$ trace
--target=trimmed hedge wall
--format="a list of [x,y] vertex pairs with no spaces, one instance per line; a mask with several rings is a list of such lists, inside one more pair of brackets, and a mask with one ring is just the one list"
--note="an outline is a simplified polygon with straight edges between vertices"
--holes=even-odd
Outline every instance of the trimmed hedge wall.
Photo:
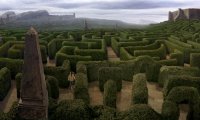
[[148,56],[139,56],[141,57],[137,57],[134,61],[135,66],[134,67],[134,74],[141,73],[146,73],[147,81],[157,82],[158,80],[159,71],[161,66],[161,65],[154,61],[152,57]]
[[58,66],[62,65],[64,60],[69,60],[70,62],[71,69],[72,71],[76,71],[76,65],[78,61],[91,61],[92,60],[91,56],[86,56],[72,55],[68,55],[61,53],[56,53],[56,66]]
[[112,80],[108,80],[104,85],[104,90],[103,99],[103,103],[106,107],[107,106],[111,107],[116,108],[117,93],[117,87],[116,82]]
[[166,55],[166,49],[164,45],[162,44],[160,48],[153,50],[135,50],[134,52],[134,56],[138,56],[147,55],[153,57],[161,57],[159,58],[164,59]]
[[14,79],[17,73],[18,73],[22,72],[23,60],[14,59],[4,58],[0,58],[0,68],[7,67],[11,72],[11,77]]
[[171,59],[176,59],[177,61],[177,65],[180,66],[184,66],[184,54],[178,50],[175,50],[174,53],[171,53],[170,56]]
[[200,75],[199,73],[200,73],[199,69],[197,68],[192,67],[188,67],[172,66],[164,66],[162,67],[161,67],[159,75],[159,78],[158,82],[160,86],[164,86],[164,85],[168,79],[174,76],[181,75],[186,75],[196,77]]
[[128,60],[135,59],[135,57],[134,57],[123,47],[121,47],[120,50],[120,60]]
[[172,53],[175,51],[173,50],[178,50],[184,54],[184,62],[186,63],[190,63],[190,54],[193,53],[200,53],[200,49],[185,48],[174,43],[170,41],[165,41],[165,45],[167,46],[168,53]]
[[137,74],[133,76],[133,80],[132,93],[132,104],[148,104],[148,93],[147,82],[146,84],[147,80],[145,74],[140,74],[142,73],[138,74]]
[[75,100],[68,100],[62,101],[60,102],[55,110],[54,114],[53,112],[52,120],[80,120],[81,117],[81,120],[88,120],[92,119],[90,117],[89,107],[81,100],[77,100],[79,99]]
[[59,85],[57,84],[59,84],[57,79],[55,77],[49,76],[45,76],[46,81],[49,85],[50,89],[49,87],[50,91],[49,89],[48,93],[53,99],[58,99],[59,97]]
[[80,49],[76,47],[75,52],[74,50],[75,55],[86,56],[91,56],[92,60],[96,61],[100,61],[108,59],[107,58],[107,54],[105,50],[103,49]]
[[197,89],[199,92],[200,94],[200,77],[194,77],[183,75],[179,76],[176,76],[170,77],[164,85],[163,90],[163,94],[165,99],[166,97],[169,93],[171,90],[172,89],[175,87],[181,86],[185,86],[197,88]]
[[183,102],[188,102],[190,106],[190,110],[187,116],[188,119],[197,120],[199,120],[200,118],[200,104],[199,97],[200,97],[197,89],[193,87],[190,87],[183,86],[179,87],[176,87],[171,90],[168,95],[166,99],[169,101],[171,101],[177,104],[179,104]]
[[118,120],[162,120],[162,116],[158,113],[152,109],[152,108],[145,104],[136,104],[128,110],[123,112],[119,115]]
[[191,53],[190,56],[190,63],[191,67],[196,67],[200,68],[200,53]]
[[162,106],[162,112],[163,120],[178,120],[179,118],[179,113],[180,115],[179,110],[179,108],[177,104],[173,102],[169,101],[166,100],[166,102],[165,100]]
[[158,49],[160,47],[160,43],[157,41],[156,41],[153,43],[148,45],[142,46],[133,46],[125,47],[126,50],[132,55],[134,55],[134,51],[137,50],[147,50]]
[[65,41],[71,41],[73,40],[65,39],[55,39],[51,40],[48,44],[48,54],[50,59],[54,59],[57,52],[58,51],[59,51],[62,46],[62,42]]
[[7,68],[5,67],[1,69],[0,72],[0,101],[2,101],[7,94],[11,86],[11,77],[10,70]]
[[67,78],[71,70],[70,67],[70,62],[67,60],[65,60],[62,65],[63,66],[56,67],[48,66],[44,67],[44,71],[45,75],[49,75],[54,77],[58,80],[59,84],[59,87],[63,88],[67,88],[69,85],[69,83],[68,78]]
[[101,91],[104,91],[104,84],[105,84],[107,80],[114,80],[112,81],[116,82],[117,87],[117,91],[121,91],[122,87],[122,79],[121,75],[122,77],[121,72],[122,74],[121,70],[122,71],[119,67],[103,67],[99,69],[99,80],[98,78],[99,82],[99,87]]
[[83,73],[77,73],[76,76],[76,78],[74,92],[74,98],[77,99],[82,99],[85,103],[89,104],[90,103],[90,99],[88,91],[88,82],[87,75]]
[[177,66],[178,65],[177,60],[178,59],[165,59],[167,60],[164,60],[156,61],[163,66]]
[[17,59],[23,59],[24,54],[23,49],[24,49],[24,45],[20,44],[17,44],[13,45],[13,46],[9,48],[8,53],[7,57],[8,55],[8,58]]
[[103,38],[106,42],[107,46],[111,46],[111,38],[115,36],[113,35],[103,35]]

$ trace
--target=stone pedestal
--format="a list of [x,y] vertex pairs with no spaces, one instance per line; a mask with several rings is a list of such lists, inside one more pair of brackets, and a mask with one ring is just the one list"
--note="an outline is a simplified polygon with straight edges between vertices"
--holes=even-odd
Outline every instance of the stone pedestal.
[[19,104],[19,113],[20,117],[27,119],[47,119],[48,111],[48,94],[46,86],[45,78],[43,68],[39,43],[38,39],[38,35],[34,28],[32,28],[27,32],[25,40],[24,58],[23,75],[21,83],[21,98]]

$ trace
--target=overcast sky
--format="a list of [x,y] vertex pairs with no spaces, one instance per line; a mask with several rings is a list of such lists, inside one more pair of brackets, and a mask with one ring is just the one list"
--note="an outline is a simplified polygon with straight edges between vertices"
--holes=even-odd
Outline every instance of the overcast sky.
[[200,0],[0,0],[0,14],[1,14],[7,11],[14,11],[17,13],[25,12],[26,11],[45,10],[49,11],[50,14],[69,14],[75,12],[77,17],[97,18],[104,19],[110,19],[119,20],[130,23],[143,24],[147,24],[155,22],[159,22],[164,21],[168,19],[168,12],[171,11],[177,10],[179,8],[200,8]]

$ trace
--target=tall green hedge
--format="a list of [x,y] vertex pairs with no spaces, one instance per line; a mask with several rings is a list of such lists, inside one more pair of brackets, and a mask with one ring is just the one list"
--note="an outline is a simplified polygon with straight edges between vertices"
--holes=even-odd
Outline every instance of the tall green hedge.
[[44,67],[44,71],[45,75],[49,75],[54,77],[58,80],[59,84],[59,87],[63,88],[67,88],[69,85],[68,76],[71,70],[70,67],[70,62],[67,60],[65,60],[62,65],[62,66],[57,67],[47,66],[49,67]]
[[166,55],[166,49],[164,45],[162,44],[160,47],[160,48],[153,50],[135,50],[134,52],[134,56],[138,56],[147,55],[153,57],[161,57],[159,58],[164,59]]
[[200,53],[191,53],[190,56],[190,63],[191,67],[196,67],[200,68]]
[[177,59],[177,65],[179,66],[183,66],[184,64],[184,54],[181,52],[177,50],[175,50],[174,53],[171,53],[170,56],[171,59]]
[[136,104],[129,109],[130,110],[123,111],[123,112],[119,114],[118,119],[119,120],[162,120],[162,116],[158,113],[155,111],[150,107],[146,104]]
[[108,80],[104,85],[104,90],[103,99],[103,103],[106,107],[107,106],[111,107],[116,108],[117,93],[117,89],[116,82],[115,82],[112,80]]
[[166,100],[166,102],[165,100],[162,106],[162,113],[161,113],[163,117],[163,120],[178,120],[179,118],[179,108],[177,104],[173,102],[169,101]]
[[103,67],[99,69],[99,87],[101,91],[104,91],[104,84],[107,82],[105,81],[112,80],[115,82],[116,82],[117,87],[117,91],[121,91],[122,87],[122,79],[121,75],[122,77],[121,72],[122,74],[121,70],[122,71],[119,67]]
[[195,77],[199,76],[200,71],[199,70],[198,68],[193,67],[189,67],[173,66],[164,66],[162,67],[161,67],[159,75],[159,79],[158,81],[160,86],[163,86],[168,79],[174,76],[181,75],[187,75]]
[[147,82],[146,84],[147,80],[145,74],[139,73],[141,74],[137,74],[133,76],[133,80],[132,93],[132,104],[148,104],[148,93]]
[[55,77],[49,76],[45,76],[46,82],[49,84],[50,90],[51,93],[47,93],[50,94],[50,95],[52,98],[57,99],[59,98],[59,85],[58,81]]
[[200,94],[200,77],[194,77],[186,75],[182,75],[180,76],[176,76],[170,77],[167,81],[165,85],[164,83],[163,92],[164,97],[165,99],[171,90],[172,89],[175,87],[182,86],[188,86],[196,88],[199,92]]
[[171,101],[177,104],[181,104],[183,102],[188,102],[189,106],[190,106],[190,110],[187,116],[188,119],[197,120],[199,120],[200,118],[200,108],[199,93],[197,89],[193,87],[179,86],[181,87],[176,87],[171,90],[168,95],[166,100]]
[[14,78],[15,78],[15,75],[20,72],[22,72],[23,60],[16,59],[4,58],[0,58],[0,68],[7,67],[11,72],[11,77]]
[[4,98],[7,94],[11,86],[11,77],[10,70],[7,68],[5,67],[1,69],[0,72],[0,101],[4,99]]
[[51,119],[54,120],[81,120],[79,119],[84,120],[88,120],[92,119],[90,117],[90,113],[89,108],[86,104],[86,103],[83,102],[83,100],[76,99],[78,100],[69,100],[61,101],[56,108]]
[[134,67],[134,74],[141,73],[146,73],[147,81],[157,82],[158,80],[159,71],[161,66],[160,64],[159,64],[155,61],[154,61],[152,57],[148,56],[139,56],[141,57],[137,57],[134,61],[135,66]]
[[82,73],[77,73],[76,76],[76,78],[74,92],[74,98],[77,99],[82,99],[85,103],[89,104],[90,103],[90,99],[88,91],[88,83],[87,74]]
[[91,61],[92,60],[91,56],[86,56],[72,55],[68,55],[61,53],[56,53],[56,66],[58,66],[62,65],[63,61],[65,60],[69,60],[70,62],[71,69],[72,71],[76,71],[76,65],[78,61]]

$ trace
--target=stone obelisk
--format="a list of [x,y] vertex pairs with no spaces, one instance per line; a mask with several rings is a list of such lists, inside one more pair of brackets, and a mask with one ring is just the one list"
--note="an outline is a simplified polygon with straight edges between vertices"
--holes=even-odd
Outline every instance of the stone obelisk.
[[23,75],[21,85],[21,98],[19,104],[19,116],[25,119],[47,119],[48,117],[48,92],[47,92],[45,79],[40,49],[38,38],[38,34],[35,29],[31,27],[29,31],[27,33],[25,39],[24,58]]

